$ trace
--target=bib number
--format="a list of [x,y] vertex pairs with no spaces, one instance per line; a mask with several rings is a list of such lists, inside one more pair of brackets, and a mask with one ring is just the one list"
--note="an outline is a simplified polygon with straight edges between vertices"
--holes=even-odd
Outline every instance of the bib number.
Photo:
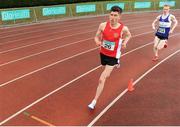
[[159,28],[158,31],[160,33],[165,33],[165,29],[163,28]]
[[113,51],[115,47],[115,42],[112,42],[104,40],[103,43],[102,47],[106,48],[105,49]]

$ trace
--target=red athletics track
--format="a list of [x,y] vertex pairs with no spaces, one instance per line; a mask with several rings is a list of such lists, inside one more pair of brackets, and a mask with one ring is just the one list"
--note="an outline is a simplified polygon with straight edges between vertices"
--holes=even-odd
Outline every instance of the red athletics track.
[[[58,22],[33,25],[14,28],[3,29],[0,33],[1,42],[0,43],[0,62],[0,77],[1,115],[0,117],[1,125],[46,125],[50,123],[53,125],[87,125],[116,97],[123,91],[124,91],[130,78],[138,79],[143,74],[158,63],[153,63],[151,60],[153,55],[152,48],[153,33],[151,27],[151,23],[158,14],[159,13],[144,13],[140,14],[136,14],[124,15],[122,20],[129,28],[133,36],[128,45],[128,48],[123,51],[121,62],[121,68],[114,71],[106,83],[105,91],[101,97],[94,112],[90,112],[87,108],[87,105],[94,96],[98,81],[99,76],[102,70],[99,65],[99,61],[98,50],[93,41],[93,37],[100,22],[105,21],[106,17],[98,17]],[[169,47],[161,52],[161,61],[169,55],[180,49],[180,45],[178,41],[180,33],[179,25],[169,40]],[[123,120],[115,125],[134,125]],[[131,100],[126,99],[126,102],[122,104],[121,99],[117,102],[121,103],[119,106],[127,104],[132,104]],[[153,124],[153,121],[141,121],[136,125],[141,125],[151,123]],[[108,125],[108,121],[104,122],[100,118],[99,125]],[[113,119],[117,121],[119,118],[111,114]],[[179,21],[178,10],[174,12]],[[144,79],[143,84],[147,85],[149,82]],[[138,90],[142,92],[141,88],[137,87],[134,93]],[[134,114],[140,110],[133,109]],[[169,117],[172,113],[167,111],[167,112]],[[27,113],[31,114],[31,117],[26,115]],[[159,89],[157,92],[162,92],[160,88]],[[151,103],[153,102],[147,101],[145,103]],[[162,118],[160,114],[155,114]],[[157,80],[161,83],[162,79]],[[132,93],[131,96],[137,96]],[[172,118],[170,122],[174,123]],[[133,116],[138,118],[138,115]],[[85,23],[88,25],[83,25]]]

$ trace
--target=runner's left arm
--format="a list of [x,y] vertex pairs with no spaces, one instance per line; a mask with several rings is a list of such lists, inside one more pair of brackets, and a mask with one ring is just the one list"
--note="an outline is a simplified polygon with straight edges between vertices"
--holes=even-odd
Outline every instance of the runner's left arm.
[[131,34],[127,26],[124,26],[123,29],[123,35],[121,36],[123,36],[122,40],[123,39],[122,45],[125,49],[127,44],[127,43],[131,37]]
[[178,23],[178,22],[175,17],[175,16],[172,15],[171,19],[173,23],[173,25],[170,31],[170,33],[173,33],[174,30]]

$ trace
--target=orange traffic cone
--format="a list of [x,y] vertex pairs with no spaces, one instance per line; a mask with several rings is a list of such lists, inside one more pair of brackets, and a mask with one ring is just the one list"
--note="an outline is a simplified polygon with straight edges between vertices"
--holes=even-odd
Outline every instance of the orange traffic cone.
[[136,88],[133,87],[133,79],[130,79],[128,86],[128,91],[132,91]]

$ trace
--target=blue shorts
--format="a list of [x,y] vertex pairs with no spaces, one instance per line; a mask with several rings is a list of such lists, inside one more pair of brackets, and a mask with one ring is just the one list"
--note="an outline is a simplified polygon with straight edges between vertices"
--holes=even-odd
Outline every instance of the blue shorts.
[[168,36],[165,37],[158,35],[156,32],[155,36],[156,36],[161,40],[168,40]]

